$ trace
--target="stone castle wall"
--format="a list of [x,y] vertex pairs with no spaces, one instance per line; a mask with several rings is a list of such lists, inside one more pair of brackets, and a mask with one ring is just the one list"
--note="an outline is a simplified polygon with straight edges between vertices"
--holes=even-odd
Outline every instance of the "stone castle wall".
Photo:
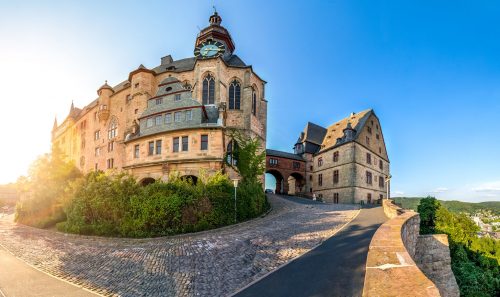
[[436,284],[442,296],[460,296],[458,285],[451,269],[451,260],[447,235],[443,234],[431,234],[429,235],[420,235],[417,240],[415,257],[417,265],[424,273],[428,277]]
[[365,282],[362,296],[459,296],[459,290],[451,268],[451,261],[448,246],[447,236],[443,234],[431,235],[419,235],[420,218],[418,213],[411,211],[405,211],[386,200],[383,203],[385,214],[391,219],[379,227],[372,239],[369,249],[366,267]]

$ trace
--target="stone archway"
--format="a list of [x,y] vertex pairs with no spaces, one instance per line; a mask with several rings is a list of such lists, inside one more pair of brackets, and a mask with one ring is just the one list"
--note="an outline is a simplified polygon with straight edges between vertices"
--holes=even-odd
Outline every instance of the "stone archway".
[[148,177],[143,179],[139,182],[142,186],[146,186],[155,182],[156,180],[154,178]]
[[194,175],[183,175],[185,176],[181,176],[180,179],[187,181],[193,184],[194,185],[196,185],[198,180],[198,177]]
[[288,177],[287,179],[288,183],[288,194],[291,195],[297,195],[302,196],[306,194],[305,185],[306,184],[304,176],[300,173],[296,172],[292,172]]
[[288,183],[286,183],[283,176],[279,171],[271,169],[272,170],[268,170],[265,172],[270,174],[275,178],[276,182],[275,194],[286,194],[288,191]]

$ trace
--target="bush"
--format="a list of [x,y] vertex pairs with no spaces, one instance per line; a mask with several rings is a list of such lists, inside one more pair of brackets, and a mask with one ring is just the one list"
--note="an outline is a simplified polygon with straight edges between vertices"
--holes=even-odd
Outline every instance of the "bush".
[[[234,223],[233,185],[228,177],[220,172],[205,178],[200,178],[197,184],[175,177],[171,177],[168,183],[158,181],[144,187],[139,186],[133,177],[125,174],[113,175],[107,175],[102,172],[94,172],[88,174],[82,182],[76,186],[75,196],[66,209],[68,222],[57,224],[58,229],[62,231],[81,234],[105,235],[133,237],[159,236],[198,231],[219,227]],[[260,183],[242,183],[238,197],[238,220],[245,220],[261,214],[266,208],[266,200]]]

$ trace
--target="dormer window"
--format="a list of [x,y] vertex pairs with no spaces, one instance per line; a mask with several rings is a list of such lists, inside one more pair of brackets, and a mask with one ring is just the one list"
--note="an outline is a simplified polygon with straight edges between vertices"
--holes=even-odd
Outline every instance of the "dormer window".
[[181,94],[175,94],[174,99],[174,101],[180,101],[181,99]]
[[163,103],[163,98],[158,98],[154,101],[156,101],[156,105],[159,105]]
[[192,112],[191,110],[187,110],[185,113],[185,117],[186,121],[192,120]]

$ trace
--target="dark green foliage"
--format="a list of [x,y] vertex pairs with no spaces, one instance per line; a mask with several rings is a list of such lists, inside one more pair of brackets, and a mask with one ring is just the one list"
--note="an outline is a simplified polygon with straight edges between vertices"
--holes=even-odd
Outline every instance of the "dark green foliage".
[[[75,194],[73,199],[66,209],[68,221],[58,224],[58,230],[81,234],[133,237],[149,237],[199,231],[227,225],[234,223],[234,189],[232,183],[226,175],[219,173],[199,179],[196,185],[189,181],[172,176],[168,183],[158,181],[144,187],[137,184],[134,178],[125,174],[113,175],[107,175],[102,172],[94,172],[88,174],[83,181],[76,186]],[[268,206],[260,183],[252,184],[244,181],[238,189],[238,221],[249,219],[261,214]]]
[[422,199],[418,209],[426,211],[427,218],[434,218],[434,220],[426,220],[425,224],[421,228],[427,228],[435,233],[443,233],[448,234],[450,246],[450,252],[452,260],[452,269],[459,285],[461,296],[500,296],[500,241],[489,238],[480,238],[476,235],[479,229],[465,214],[455,214],[451,212],[444,207],[437,201],[437,209],[435,200],[426,198]]
[[66,223],[57,227],[71,233],[103,235],[118,234],[122,225],[127,218],[130,207],[130,197],[140,194],[141,190],[134,178],[125,174],[111,175],[107,175],[101,171],[96,171],[86,175],[84,180],[74,186],[75,187],[74,196],[66,208],[67,218],[68,219]]
[[421,223],[420,224],[420,232],[423,234],[429,234],[434,233],[435,226],[436,212],[440,205],[438,200],[432,197],[428,197],[420,200],[420,204],[418,206],[417,210],[420,214]]
[[20,178],[17,183],[18,189],[21,195],[21,199],[16,206],[16,221],[25,224],[37,227],[43,228],[52,226],[58,222],[64,221],[66,217],[63,208],[65,204],[72,195],[71,189],[70,185],[82,176],[79,170],[71,163],[64,161],[64,156],[58,147],[53,147],[51,154],[46,154],[35,161],[30,168],[28,176]]

